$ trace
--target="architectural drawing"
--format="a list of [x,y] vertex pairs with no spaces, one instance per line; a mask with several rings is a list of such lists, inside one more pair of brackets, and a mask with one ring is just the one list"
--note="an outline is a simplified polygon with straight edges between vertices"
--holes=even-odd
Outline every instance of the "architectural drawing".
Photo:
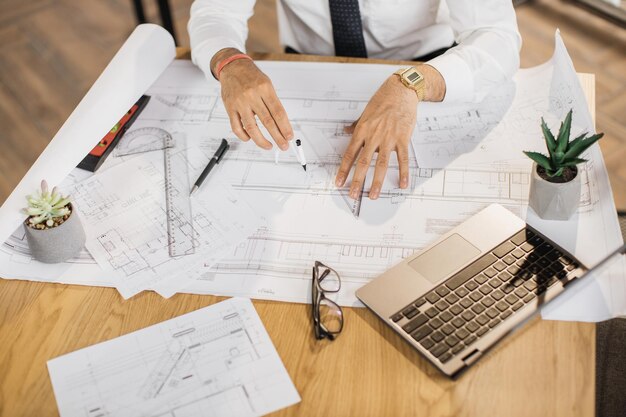
[[[350,138],[341,129],[358,117],[370,96],[391,71],[389,67],[360,66],[358,71],[348,68],[264,62],[259,64],[271,77],[298,137],[302,139],[312,172],[305,174],[295,170],[296,162],[286,155],[278,166],[272,166],[272,152],[264,153],[249,143],[240,143],[228,163],[220,167],[219,178],[251,198],[263,213],[264,226],[212,268],[194,272],[196,280],[184,291],[196,293],[234,294],[273,299],[309,302],[310,267],[316,259],[326,262],[341,273],[344,285],[336,300],[345,305],[358,305],[352,291],[489,204],[497,201],[550,235],[590,264],[617,244],[617,236],[598,236],[600,240],[581,241],[578,235],[559,235],[550,229],[561,229],[538,219],[526,208],[531,163],[521,151],[542,148],[539,118],[544,116],[549,124],[560,119],[568,105],[575,104],[574,131],[593,129],[575,73],[561,57],[565,54],[558,37],[555,58],[543,66],[520,72],[514,82],[495,92],[484,103],[448,105],[424,102],[418,109],[418,123],[412,142],[415,157],[410,160],[411,184],[409,191],[397,188],[397,165],[393,159],[379,200],[360,199],[353,202],[333,186],[336,170]],[[593,230],[612,222],[611,203],[606,197],[607,181],[599,149],[594,147],[586,155],[590,161],[582,167],[583,190],[576,228],[597,235]],[[211,156],[209,150],[223,137],[236,141],[230,130],[223,107],[219,100],[201,133],[191,133],[205,158]],[[171,93],[178,73],[177,89],[187,95],[197,84],[190,69],[182,62],[172,67],[166,83],[153,85],[151,94]],[[575,88],[552,88],[556,77]],[[305,71],[309,86],[293,82]],[[196,125],[187,126],[188,132],[200,128]],[[369,185],[367,181],[363,193],[367,194]]]
[[245,299],[231,299],[94,346],[83,349],[49,361],[48,366],[61,417],[128,417],[140,415],[148,417],[215,416],[255,416],[262,415],[299,402],[300,398],[283,365],[251,302]]
[[437,103],[422,103],[418,111],[418,121],[412,142],[415,148],[420,167],[427,168],[443,167],[449,164],[459,157],[471,152],[478,146],[480,151],[485,149],[485,143],[492,139],[504,141],[508,140],[507,135],[501,138],[491,132],[498,127],[509,110],[515,97],[516,85],[512,82],[497,89],[493,92],[480,103],[472,103],[442,106]]
[[[418,123],[411,141],[410,188],[399,190],[397,162],[393,156],[379,200],[373,201],[366,198],[374,169],[369,170],[361,198],[354,200],[348,197],[349,183],[339,190],[334,184],[335,174],[350,138],[342,128],[357,119],[380,84],[395,70],[394,66],[349,64],[262,62],[257,63],[270,77],[294,127],[295,137],[302,139],[308,170],[303,172],[291,151],[282,155],[276,165],[273,151],[262,151],[251,142],[243,143],[232,134],[216,81],[207,78],[188,61],[175,61],[146,93],[153,97],[127,136],[134,138],[158,138],[161,131],[187,138],[189,179],[195,180],[224,137],[232,146],[223,163],[216,167],[203,187],[222,185],[233,188],[236,196],[251,204],[253,214],[261,219],[256,228],[217,262],[211,255],[189,265],[182,277],[188,285],[184,289],[150,281],[147,286],[167,295],[177,291],[211,294],[238,295],[287,301],[309,302],[311,267],[317,259],[335,268],[342,275],[343,287],[335,300],[344,305],[360,305],[354,296],[354,290],[489,204],[500,203],[573,253],[586,265],[592,265],[620,243],[617,221],[600,149],[595,145],[583,155],[589,161],[580,167],[583,185],[579,211],[568,226],[542,221],[526,208],[531,162],[521,151],[544,149],[539,123],[541,116],[553,127],[572,106],[574,110],[572,134],[594,128],[579,82],[558,34],[554,57],[545,64],[518,72],[513,83],[493,92],[483,103],[420,103],[418,110]],[[121,271],[147,270],[145,257],[153,258],[151,240],[130,243],[125,251],[119,236],[106,229],[98,234],[105,237],[89,248],[97,259]],[[577,296],[575,301],[550,314],[550,318],[590,320],[590,313],[581,313],[575,304],[610,301],[609,311],[626,313],[626,296],[615,298],[617,294],[626,294],[619,274],[611,274]],[[101,169],[103,176],[131,163],[135,170],[156,153],[144,152],[110,157]],[[110,203],[117,195],[111,192],[97,197],[102,204]],[[82,196],[89,213],[89,197],[86,189]],[[199,199],[208,198],[212,193],[199,192]],[[148,227],[162,237],[162,228]],[[608,319],[605,310],[594,319]],[[145,210],[155,216],[163,216],[155,210]],[[113,241],[116,250],[104,249]]]
[[[357,204],[334,186],[334,176],[349,137],[337,134],[337,124],[322,125],[302,122],[293,125],[297,136],[302,138],[307,153],[308,171],[303,173],[290,153],[286,153],[277,166],[272,153],[263,151],[249,143],[235,142],[228,125],[211,122],[211,129],[189,125],[188,130],[195,139],[196,150],[190,158],[192,168],[208,158],[223,136],[233,141],[233,150],[214,174],[213,179],[228,183],[254,203],[265,219],[264,226],[210,269],[195,269],[186,273],[196,281],[184,290],[191,292],[246,295],[307,303],[312,261],[321,260],[335,267],[342,275],[344,285],[337,301],[346,305],[355,305],[354,290],[393,265],[426,245],[470,215],[493,202],[503,204],[519,215],[525,216],[529,181],[529,168],[506,163],[457,167],[453,165],[436,169],[419,168],[415,159],[411,159],[411,190],[402,190],[397,187],[397,163],[392,162],[388,180],[378,200],[360,199],[358,218],[354,216],[346,203]],[[581,199],[581,213],[592,208],[591,191],[587,175],[588,165],[583,171],[583,191]]]
[[[192,219],[186,219],[183,206],[172,206],[166,196],[166,189],[173,195],[184,196],[184,204],[190,205],[188,171],[177,169],[166,178],[163,150],[143,153],[123,163],[115,164],[104,171],[74,185],[70,191],[76,205],[88,225],[88,237],[86,246],[99,265],[115,274],[119,280],[116,286],[126,299],[144,289],[157,289],[174,281],[179,288],[184,285],[184,277],[176,277],[185,269],[200,262],[209,263],[210,259],[218,259],[224,252],[254,231],[257,225],[256,217],[249,207],[225,187],[217,185],[210,188],[211,197],[218,200],[209,205],[201,198],[193,199]],[[176,149],[167,147],[172,172],[175,166],[187,167],[187,150],[184,146]],[[172,238],[176,238],[177,252],[172,252]],[[178,145],[186,143],[179,135]],[[171,295],[165,292],[161,295]]]
[[142,116],[142,120],[152,120],[163,121],[167,120],[178,121],[200,122],[209,120],[218,100],[219,96],[215,95],[175,94],[163,94],[152,97],[150,109]]

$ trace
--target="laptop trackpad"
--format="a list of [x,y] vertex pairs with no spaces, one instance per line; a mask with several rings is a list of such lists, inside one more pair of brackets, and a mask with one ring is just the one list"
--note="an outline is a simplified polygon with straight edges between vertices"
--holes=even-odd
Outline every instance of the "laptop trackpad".
[[477,255],[482,252],[458,234],[455,233],[422,254],[408,263],[413,269],[433,283],[436,283],[450,274],[460,268]]

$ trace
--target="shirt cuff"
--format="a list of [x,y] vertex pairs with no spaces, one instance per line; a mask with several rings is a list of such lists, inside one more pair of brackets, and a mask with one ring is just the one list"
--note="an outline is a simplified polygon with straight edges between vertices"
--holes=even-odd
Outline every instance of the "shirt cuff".
[[430,65],[436,69],[442,76],[446,85],[446,90],[443,102],[469,102],[474,100],[474,83],[472,71],[467,63],[459,56],[452,51],[448,52],[425,63]]

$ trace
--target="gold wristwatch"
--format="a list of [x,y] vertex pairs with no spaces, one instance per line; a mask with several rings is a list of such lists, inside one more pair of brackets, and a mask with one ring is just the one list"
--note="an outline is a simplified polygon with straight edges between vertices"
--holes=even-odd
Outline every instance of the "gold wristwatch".
[[423,101],[425,94],[425,80],[421,72],[414,67],[407,68],[402,68],[393,73],[398,75],[405,86],[415,91],[420,101]]

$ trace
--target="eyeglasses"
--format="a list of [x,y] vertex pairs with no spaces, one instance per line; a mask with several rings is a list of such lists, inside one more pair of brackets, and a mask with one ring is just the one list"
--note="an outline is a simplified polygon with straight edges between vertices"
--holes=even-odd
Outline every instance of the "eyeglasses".
[[343,325],[343,312],[340,306],[326,297],[326,293],[337,293],[341,287],[341,282],[339,274],[333,269],[316,260],[312,273],[312,313],[314,330],[316,339],[320,340],[326,338],[333,340],[342,331]]

